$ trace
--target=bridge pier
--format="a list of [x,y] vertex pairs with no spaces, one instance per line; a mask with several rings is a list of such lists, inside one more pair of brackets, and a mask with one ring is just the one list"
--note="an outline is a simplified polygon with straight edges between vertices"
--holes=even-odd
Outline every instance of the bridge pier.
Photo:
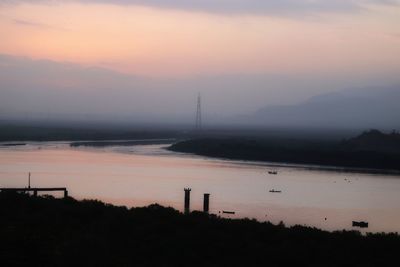
[[190,195],[191,189],[189,188],[185,188],[184,191],[185,191],[184,206],[184,212],[185,214],[189,214],[190,212]]
[[203,208],[203,212],[205,213],[209,213],[209,199],[210,195],[209,193],[205,193],[204,195]]

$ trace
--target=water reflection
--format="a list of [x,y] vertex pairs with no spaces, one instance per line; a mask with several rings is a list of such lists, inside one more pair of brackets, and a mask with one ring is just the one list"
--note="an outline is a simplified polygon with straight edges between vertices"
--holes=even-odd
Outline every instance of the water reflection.
[[[351,225],[352,220],[369,221],[368,231],[400,231],[400,177],[388,175],[350,173],[283,167],[274,167],[278,175],[267,174],[271,168],[260,164],[209,159],[170,152],[162,149],[163,145],[151,145],[128,147],[86,148],[70,148],[68,143],[50,142],[45,144],[36,143],[15,147],[1,147],[0,152],[0,178],[1,186],[26,186],[28,171],[33,174],[32,181],[33,185],[54,187],[67,186],[71,196],[79,199],[86,198],[95,198],[116,204],[141,207],[155,202],[183,210],[183,188],[191,187],[191,209],[202,210],[203,193],[210,193],[210,212],[217,214],[223,210],[236,211],[234,215],[222,215],[228,217],[248,217],[275,222],[283,221],[287,224],[304,224],[330,230],[353,229]],[[283,191],[281,193],[270,193],[272,189]]]

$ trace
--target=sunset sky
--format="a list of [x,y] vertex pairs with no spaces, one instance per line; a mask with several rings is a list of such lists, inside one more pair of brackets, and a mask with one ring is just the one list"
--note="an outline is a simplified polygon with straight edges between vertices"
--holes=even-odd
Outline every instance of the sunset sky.
[[[203,77],[274,77],[274,82],[259,79],[241,88],[234,88],[237,98],[232,102],[239,108],[239,100],[255,103],[257,107],[273,103],[294,103],[321,92],[342,89],[348,87],[374,85],[385,83],[392,84],[399,82],[400,58],[400,1],[394,0],[281,0],[277,1],[255,0],[175,0],[171,1],[151,0],[123,0],[57,1],[1,0],[0,5],[0,55],[9,59],[29,61],[39,65],[47,60],[62,64],[72,64],[73,68],[88,68],[99,67],[131,77],[145,77],[157,79],[189,79]],[[15,63],[12,74],[0,76],[0,83],[8,84],[7,91],[14,83],[9,78],[24,73],[25,63]],[[8,71],[10,62],[2,59],[0,66]],[[45,77],[32,77],[32,84],[42,82]],[[209,88],[200,88],[196,85],[187,86],[193,90],[213,90]],[[82,78],[76,78],[77,90],[82,84]],[[252,111],[248,106],[236,112]],[[74,83],[74,77],[68,82]],[[285,84],[290,79],[292,84]],[[248,94],[241,93],[247,90]]]
[[1,34],[0,53],[37,59],[72,62],[87,65],[102,66],[127,73],[151,76],[234,73],[272,73],[343,72],[381,72],[387,70],[400,69],[400,10],[395,1],[327,0],[296,0],[274,1],[257,0],[181,1],[129,1],[96,0],[90,1],[1,1],[0,14],[0,30]]

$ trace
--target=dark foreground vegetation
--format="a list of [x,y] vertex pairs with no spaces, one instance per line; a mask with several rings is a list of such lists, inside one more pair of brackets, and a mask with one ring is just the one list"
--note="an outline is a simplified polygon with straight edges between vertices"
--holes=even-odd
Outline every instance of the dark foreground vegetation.
[[0,193],[0,252],[1,266],[229,266],[397,266],[399,261],[398,250],[400,246],[400,237],[396,234],[370,234],[364,237],[357,232],[338,232],[330,233],[316,229],[299,226],[289,228],[282,225],[276,225],[249,220],[229,220],[194,212],[189,215],[184,215],[173,209],[156,205],[140,208],[117,207],[97,201],[77,201],[71,198],[63,199],[55,199],[51,197],[33,197],[26,195]]
[[192,153],[200,155],[233,159],[265,161],[272,162],[284,162],[289,163],[321,165],[354,168],[364,168],[400,171],[400,134],[394,132],[389,134],[385,134],[375,130],[371,130],[351,139],[340,141],[310,141],[291,139],[233,138],[200,138],[179,142],[168,148],[173,151]]

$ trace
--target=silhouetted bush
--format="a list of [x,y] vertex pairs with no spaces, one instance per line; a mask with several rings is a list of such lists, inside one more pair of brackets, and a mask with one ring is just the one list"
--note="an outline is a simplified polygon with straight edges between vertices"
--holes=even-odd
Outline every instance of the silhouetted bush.
[[221,219],[214,215],[208,215],[198,212],[193,212],[189,215],[184,215],[173,209],[160,206],[156,204],[141,208],[118,207],[91,200],[77,201],[71,198],[65,199],[57,199],[49,197],[33,197],[26,195],[0,193],[0,252],[1,266],[19,266],[23,265],[38,266],[187,266],[397,266],[400,237],[396,234],[370,234],[363,236],[358,232],[351,231],[329,232],[301,226],[288,227],[246,219],[240,220]]

